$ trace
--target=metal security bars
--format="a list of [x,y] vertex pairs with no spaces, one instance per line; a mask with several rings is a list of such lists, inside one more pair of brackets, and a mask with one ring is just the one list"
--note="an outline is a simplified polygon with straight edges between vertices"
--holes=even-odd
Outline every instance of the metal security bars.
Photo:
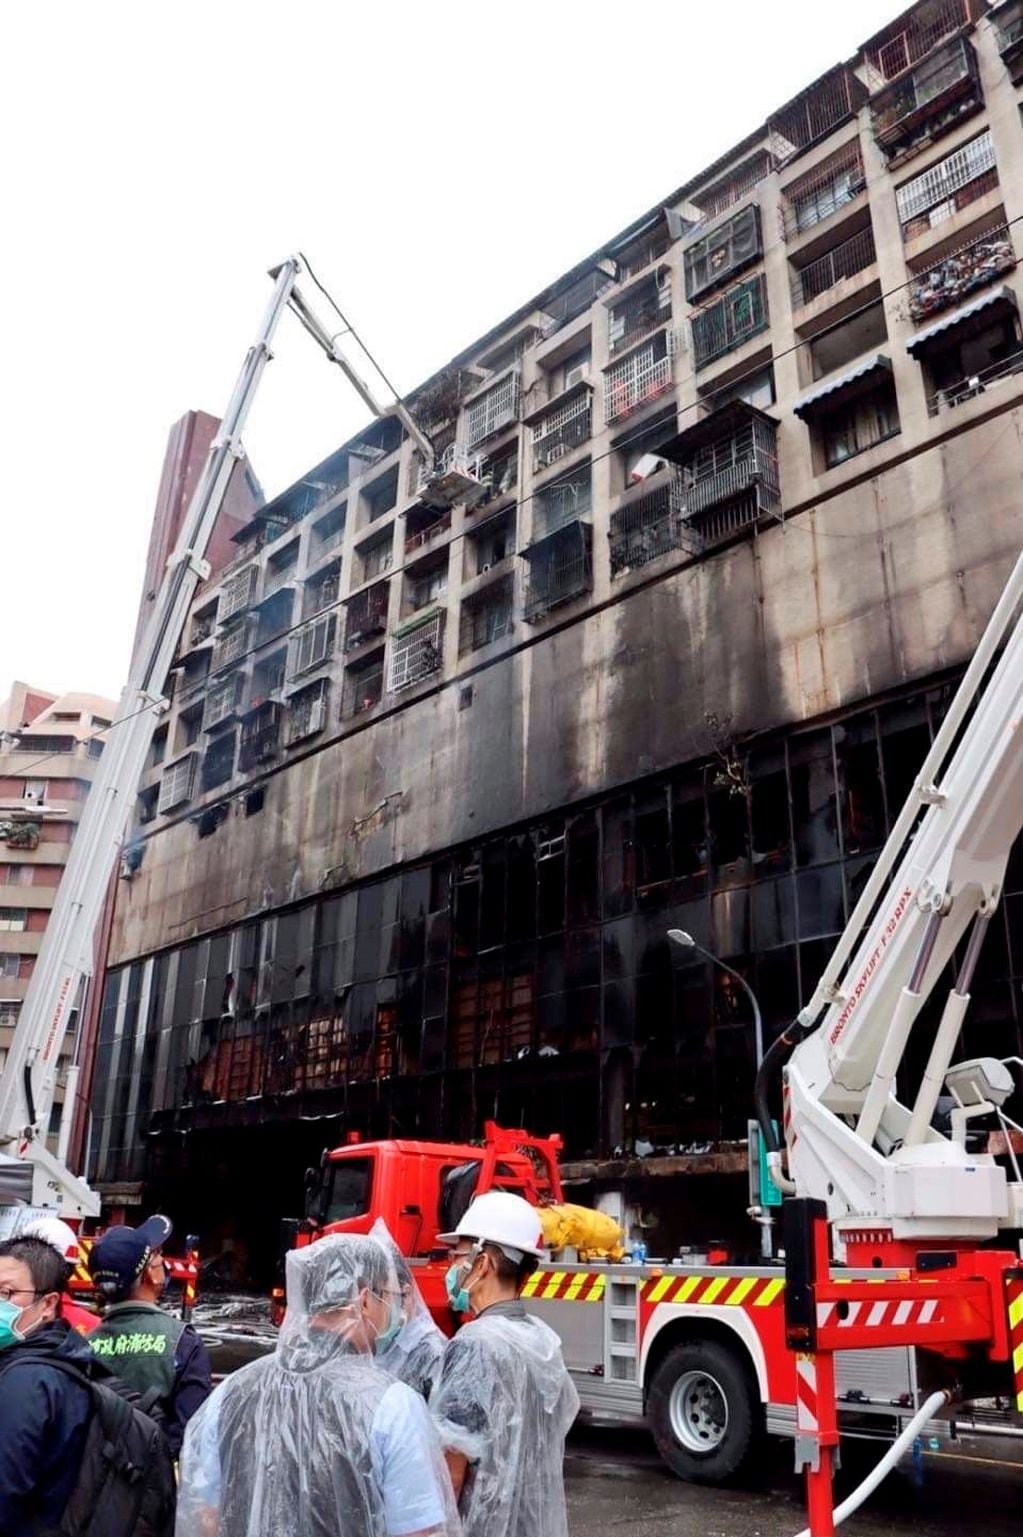
[[392,641],[388,686],[389,692],[397,692],[416,683],[440,670],[443,664],[443,636],[445,613],[441,610],[395,636]]
[[591,435],[592,389],[585,384],[560,405],[540,418],[532,428],[533,472],[543,470],[588,440]]
[[697,543],[686,524],[684,504],[677,478],[673,476],[670,480],[642,494],[611,514],[609,534],[611,576],[616,577],[631,569],[636,569],[668,551],[681,549],[694,554]]
[[896,202],[904,239],[917,232],[914,222],[924,215],[928,215],[924,228],[939,222],[956,211],[956,198],[960,192],[995,169],[995,156],[990,132],[986,130],[975,138],[959,148],[920,175],[909,180],[896,190]]
[[588,525],[575,522],[563,527],[550,536],[530,546],[523,552],[528,568],[524,613],[527,622],[536,622],[553,609],[588,592],[592,584],[590,532]]
[[239,702],[243,680],[240,674],[235,673],[212,685],[207,695],[203,714],[202,727],[207,731],[232,718],[236,713]]
[[218,621],[222,623],[249,607],[254,599],[257,580],[257,568],[252,564],[235,573],[225,582],[220,599],[218,611]]
[[859,141],[852,141],[808,174],[783,189],[783,229],[786,240],[790,240],[829,218],[865,190],[866,182]]
[[793,303],[797,306],[811,302],[843,280],[852,277],[870,267],[877,260],[872,228],[868,226],[815,261],[794,271],[792,282]]
[[322,730],[327,722],[327,709],[329,680],[324,678],[290,697],[287,707],[286,744],[290,745]]
[[684,259],[686,296],[693,303],[712,289],[720,287],[760,257],[762,248],[759,207],[753,204],[740,211],[702,239],[697,241],[686,250]]
[[882,31],[863,49],[871,90],[876,91],[925,57],[945,39],[971,23],[972,19],[970,0],[931,0],[925,4],[916,6],[907,24]]
[[265,700],[247,714],[242,723],[239,756],[239,770],[246,772],[273,758],[279,748],[282,708],[276,701]]
[[613,358],[623,353],[654,329],[671,320],[671,305],[670,271],[665,269],[654,276],[650,276],[608,309],[608,336],[609,356]]
[[365,589],[349,599],[346,606],[345,650],[352,650],[371,637],[384,632],[386,628],[389,596],[389,583],[383,582]]
[[251,624],[246,621],[229,631],[220,638],[213,649],[210,671],[216,672],[238,660],[246,654],[249,644]]
[[970,294],[1013,268],[1017,264],[1008,226],[1002,225],[957,248],[915,276],[910,287],[910,314],[914,322],[918,323],[962,301]]
[[889,158],[907,145],[925,136],[936,126],[946,127],[982,100],[973,46],[964,38],[956,38],[938,50],[876,97],[872,105],[872,123],[875,140]]
[[833,130],[859,107],[866,95],[865,88],[845,66],[837,66],[768,120],[772,153],[778,165],[784,165],[802,151]]
[[533,517],[534,529],[534,542],[551,534],[570,523],[589,517],[592,507],[592,481],[591,468],[588,463],[550,483],[535,493]]
[[765,151],[761,151],[734,168],[728,175],[693,196],[692,200],[707,220],[715,218],[729,209],[768,176],[773,168],[772,157]]
[[465,655],[511,633],[513,626],[513,589],[510,581],[502,581],[482,593],[464,601],[460,617],[459,654]]
[[780,494],[776,448],[777,424],[773,419],[737,401],[722,409],[719,421],[712,417],[681,434],[670,456],[676,466],[676,495],[691,534],[707,545],[756,523],[763,514],[779,514]]
[[673,340],[670,333],[661,333],[605,372],[604,406],[606,422],[611,423],[623,419],[671,389],[673,384]]
[[191,800],[194,792],[197,757],[195,753],[190,753],[166,767],[161,781],[158,804],[158,814],[163,814],[172,809]]
[[700,368],[740,346],[752,337],[766,329],[768,324],[766,285],[764,274],[760,273],[738,284],[713,305],[693,316],[691,321],[695,367]]
[[345,672],[341,711],[342,718],[349,718],[373,708],[383,698],[384,656],[382,651],[359,664],[348,667]]
[[336,614],[323,615],[306,626],[290,639],[287,677],[293,678],[326,661],[333,651],[336,633]]
[[336,604],[339,598],[341,582],[341,569],[339,561],[306,582],[304,595],[306,616],[310,616]]
[[503,428],[519,419],[521,380],[519,370],[515,368],[480,396],[471,402],[466,409],[466,431],[467,447],[472,448]]

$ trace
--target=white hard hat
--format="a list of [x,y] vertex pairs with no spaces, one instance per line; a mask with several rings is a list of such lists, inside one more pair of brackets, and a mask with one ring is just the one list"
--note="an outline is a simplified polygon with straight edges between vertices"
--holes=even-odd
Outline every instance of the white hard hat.
[[440,1242],[452,1244],[462,1237],[495,1244],[513,1258],[529,1255],[538,1258],[543,1254],[544,1240],[542,1228],[535,1208],[522,1197],[508,1191],[494,1190],[475,1197],[452,1233],[438,1235]]
[[56,1217],[43,1217],[33,1221],[26,1226],[21,1236],[36,1238],[48,1244],[58,1252],[63,1259],[73,1264],[78,1262],[80,1257],[78,1237],[66,1222]]

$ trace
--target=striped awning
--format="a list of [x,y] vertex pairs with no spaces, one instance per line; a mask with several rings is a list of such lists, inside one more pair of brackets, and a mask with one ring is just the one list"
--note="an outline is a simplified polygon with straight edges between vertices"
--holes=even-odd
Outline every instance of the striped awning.
[[976,316],[986,318],[988,312],[997,313],[1017,310],[1017,301],[1014,291],[1006,285],[1000,285],[979,296],[967,304],[951,311],[907,340],[906,347],[912,357],[939,338],[949,332],[974,322]]
[[805,421],[811,420],[817,415],[868,391],[891,374],[891,362],[885,355],[878,353],[863,360],[844,373],[827,380],[816,388],[802,396],[794,405],[794,415]]

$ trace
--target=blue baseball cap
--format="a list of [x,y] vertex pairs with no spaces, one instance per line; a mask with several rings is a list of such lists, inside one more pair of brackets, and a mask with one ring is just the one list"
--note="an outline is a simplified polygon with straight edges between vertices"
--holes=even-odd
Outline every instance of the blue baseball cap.
[[107,1300],[116,1301],[125,1298],[143,1273],[154,1252],[160,1251],[173,1232],[171,1221],[163,1215],[155,1214],[136,1228],[120,1225],[110,1228],[94,1245],[89,1256],[89,1270],[97,1288]]

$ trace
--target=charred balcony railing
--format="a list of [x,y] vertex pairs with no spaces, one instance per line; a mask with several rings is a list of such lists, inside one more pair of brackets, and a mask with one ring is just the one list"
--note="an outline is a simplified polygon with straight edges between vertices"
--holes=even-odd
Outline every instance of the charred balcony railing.
[[404,542],[405,555],[409,555],[427,548],[450,532],[452,521],[451,510],[441,512],[435,509],[430,515],[414,519],[410,511],[407,520],[407,530]]
[[570,398],[542,417],[532,428],[532,451],[534,472],[542,471],[587,441],[592,432],[592,389],[587,385],[579,388]]
[[239,769],[246,772],[274,757],[280,745],[282,714],[281,705],[275,701],[265,700],[250,711],[243,719],[239,755]]
[[1003,225],[968,242],[915,276],[910,287],[910,314],[914,322],[918,323],[962,301],[969,295],[1010,270],[1017,264],[1008,225]]
[[866,181],[859,141],[852,141],[805,176],[787,186],[783,191],[782,212],[783,233],[787,241],[792,240],[835,214],[865,190]]
[[701,368],[738,347],[767,328],[769,324],[765,276],[762,272],[739,283],[714,304],[693,315],[691,321],[695,367]]
[[797,306],[810,303],[842,281],[867,269],[877,260],[872,228],[867,226],[810,264],[796,270],[793,275],[792,288],[793,303]]
[[577,521],[565,525],[552,534],[529,546],[523,553],[528,569],[524,607],[524,619],[530,623],[537,622],[555,608],[589,592],[592,585],[590,527]]
[[389,596],[389,583],[383,582],[363,590],[348,600],[345,606],[346,615],[345,634],[345,650],[352,650],[374,636],[386,631]]
[[969,41],[962,37],[951,40],[876,96],[872,105],[872,123],[875,140],[889,159],[921,140],[932,137],[981,105],[983,101],[975,53]]
[[673,550],[683,550],[693,554],[696,544],[686,521],[684,503],[677,477],[672,475],[668,480],[630,501],[611,514],[609,534],[611,574],[614,578],[631,569],[637,569],[661,555]]

